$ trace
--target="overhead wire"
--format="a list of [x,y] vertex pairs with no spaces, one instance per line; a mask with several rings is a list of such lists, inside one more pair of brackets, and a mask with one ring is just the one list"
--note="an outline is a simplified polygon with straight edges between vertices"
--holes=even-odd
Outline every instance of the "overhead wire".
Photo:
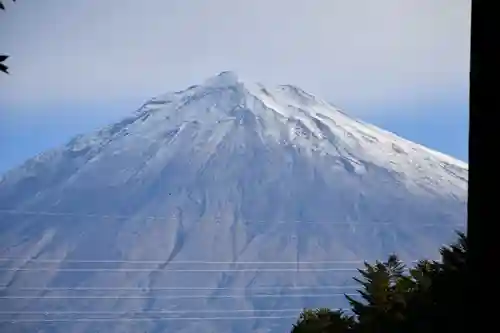
[[[243,219],[232,221],[245,224],[266,223],[289,224],[287,223],[312,224],[345,225],[367,226],[390,225],[394,225],[408,227],[466,227],[465,223],[421,223],[417,225],[404,223],[399,223],[391,221],[365,222],[347,221],[314,221],[292,220],[280,220],[276,221],[264,220],[249,220]],[[139,219],[142,220],[177,220],[177,216],[164,216],[158,215],[154,216],[122,215],[114,215],[87,213],[54,212],[44,211],[29,211],[6,209],[0,209],[0,214],[19,215],[49,216],[54,217],[73,217],[88,218],[104,220]],[[225,220],[215,218],[210,220],[220,224]],[[202,218],[197,221],[202,222],[207,220]]]
[[257,295],[259,294],[249,295],[242,294],[228,295],[178,295],[156,296],[122,296],[120,295],[110,296],[111,295],[103,296],[49,296],[45,295],[41,297],[37,295],[29,296],[0,296],[0,299],[36,299],[40,300],[55,299],[198,299],[202,298],[206,299],[213,298],[244,298],[248,299],[257,298],[309,298],[316,297],[320,298],[331,297],[354,296],[358,296],[358,294],[352,293],[331,293],[329,294],[265,294]]

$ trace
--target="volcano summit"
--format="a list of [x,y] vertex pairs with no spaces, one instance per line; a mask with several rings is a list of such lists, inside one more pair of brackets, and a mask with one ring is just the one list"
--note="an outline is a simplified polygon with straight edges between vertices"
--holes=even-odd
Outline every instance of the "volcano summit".
[[454,238],[454,230],[465,229],[469,165],[351,117],[326,102],[292,85],[270,87],[241,81],[235,73],[224,72],[186,90],[164,94],[148,101],[129,118],[91,134],[78,136],[64,146],[38,155],[0,177],[0,329],[4,332],[191,332],[289,332],[302,307],[345,307],[344,293],[354,293],[352,278],[363,260],[384,259],[394,251],[407,261],[436,256],[438,247]]

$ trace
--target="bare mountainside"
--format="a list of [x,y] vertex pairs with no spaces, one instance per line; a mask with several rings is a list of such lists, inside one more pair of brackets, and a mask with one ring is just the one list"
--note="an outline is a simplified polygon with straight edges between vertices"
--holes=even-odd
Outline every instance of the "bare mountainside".
[[39,155],[0,177],[0,328],[2,332],[287,332],[303,306],[345,307],[342,294],[355,292],[351,278],[364,260],[382,259],[394,251],[407,261],[436,256],[438,246],[453,239],[455,230],[465,229],[469,165],[352,118],[322,100],[292,85],[269,87],[243,82],[233,72],[224,72],[198,85],[151,99],[132,116],[92,134],[76,137],[63,147]]

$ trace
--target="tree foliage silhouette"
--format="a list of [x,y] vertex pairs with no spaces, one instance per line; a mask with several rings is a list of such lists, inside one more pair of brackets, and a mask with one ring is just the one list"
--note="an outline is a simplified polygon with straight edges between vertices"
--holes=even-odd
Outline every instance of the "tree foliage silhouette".
[[[8,68],[4,63],[4,61],[8,59],[9,56],[7,55],[0,55],[0,71],[4,73],[8,74]],[[0,1],[0,8],[1,10],[5,10],[5,7],[2,1]],[[11,0],[14,2],[15,2],[15,0]]]
[[321,309],[309,310],[304,310],[296,324],[294,326],[293,333],[325,332],[350,332],[355,324],[354,316],[349,316],[340,311],[332,311],[326,308],[319,308]]
[[391,255],[386,262],[376,262],[372,265],[365,263],[364,269],[359,270],[361,278],[353,278],[363,287],[358,290],[362,300],[357,300],[346,295],[354,315],[348,316],[344,312],[327,309],[304,310],[297,322],[293,327],[292,333],[331,333],[344,332],[367,333],[405,333],[462,332],[466,326],[465,322],[467,305],[464,293],[467,269],[466,260],[468,245],[466,234],[458,233],[458,240],[449,246],[440,248],[441,261],[420,260],[413,268],[409,269],[400,261],[396,255]]

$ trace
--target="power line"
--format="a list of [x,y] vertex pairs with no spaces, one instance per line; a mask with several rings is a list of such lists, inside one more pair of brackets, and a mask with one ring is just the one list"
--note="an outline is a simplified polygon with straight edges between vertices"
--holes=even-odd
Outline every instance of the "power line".
[[346,261],[270,261],[238,261],[234,262],[230,261],[199,261],[195,260],[191,261],[144,260],[77,260],[61,258],[62,259],[43,259],[33,258],[11,257],[0,257],[0,261],[13,261],[17,260],[22,261],[46,263],[62,263],[60,262],[69,263],[120,263],[143,264],[220,264],[295,264],[361,264],[365,262],[360,260]]
[[196,273],[225,272],[304,272],[349,271],[357,271],[357,268],[294,268],[258,269],[155,269],[133,268],[0,268],[0,271],[12,271],[16,272],[20,271],[55,272],[55,271],[60,272],[185,272]]
[[[129,215],[105,215],[89,213],[52,212],[44,211],[28,211],[14,210],[0,209],[0,213],[12,215],[31,215],[40,216],[63,217],[78,217],[95,219],[110,220],[131,219],[152,220],[177,220],[177,217],[173,216],[142,216],[144,217]],[[244,224],[265,223],[269,223],[286,224],[290,223],[309,224],[349,225],[373,226],[376,225],[391,225],[419,227],[431,227],[435,226],[446,227],[466,227],[465,223],[452,223],[448,224],[436,223],[423,223],[416,225],[386,221],[378,222],[352,222],[310,221],[292,220],[280,221],[258,220],[236,220],[236,222],[240,222]],[[223,220],[217,219],[212,219],[217,223],[224,222]]]
[[39,300],[54,299],[178,299],[221,298],[246,298],[250,299],[253,298],[303,298],[318,297],[322,298],[327,297],[356,296],[360,295],[353,293],[331,293],[329,294],[291,294],[287,295],[279,294],[247,295],[243,295],[239,294],[235,295],[192,295],[146,296],[70,296],[0,296],[0,299],[35,299]]
[[229,309],[227,310],[168,310],[124,311],[0,311],[0,315],[49,315],[131,315],[154,314],[172,314],[195,313],[236,313],[259,312],[295,312],[299,313],[304,309],[241,309],[233,310]]
[[[350,285],[343,286],[339,285],[328,285],[324,286],[318,285],[320,286],[261,286],[245,288],[246,287],[233,287],[235,288],[227,287],[160,287],[152,288],[130,287],[31,287],[11,288],[20,291],[69,291],[67,290],[76,291],[141,291],[145,292],[154,291],[159,291],[166,290],[164,291],[181,290],[243,290],[247,291],[256,290],[266,290],[283,289],[296,290],[319,289],[355,289],[360,288],[360,286]],[[8,286],[0,286],[0,288],[5,288]]]
[[[226,264],[229,265],[256,265],[267,264],[278,265],[282,264],[295,265],[324,264],[362,264],[371,260],[347,260],[313,261],[215,261],[193,260],[187,260],[183,261],[179,260],[174,261],[160,260],[119,260],[105,259],[101,260],[97,259],[86,259],[82,260],[61,258],[57,259],[45,259],[17,257],[0,257],[0,262],[18,261],[22,261],[26,263],[45,263],[49,264],[66,263],[106,263],[129,264],[153,264],[157,265],[166,264],[170,265],[181,264],[199,264],[222,265]],[[420,260],[409,260],[412,262],[417,262]]]
[[43,259],[33,258],[11,257],[0,257],[0,262],[13,261],[20,261],[40,263],[112,263],[135,264],[166,264],[170,265],[179,264],[219,264],[244,265],[273,264],[271,265],[288,264],[294,265],[311,264],[362,264],[365,262],[360,260],[332,261],[238,261],[234,262],[228,261],[199,261],[201,260],[185,261],[149,260],[87,260],[67,259],[63,258],[59,259]]
[[84,318],[62,319],[29,319],[7,320],[0,320],[0,322],[5,323],[17,324],[18,323],[32,323],[55,322],[113,322],[128,321],[126,322],[135,321],[165,321],[188,320],[192,321],[197,320],[253,320],[276,319],[296,319],[297,315],[292,316],[251,316],[229,317],[185,317],[157,318]]
[[[64,217],[84,217],[96,219],[96,218],[103,219],[126,219],[137,218],[137,216],[125,215],[104,215],[88,213],[80,213],[60,212],[38,211],[29,211],[13,210],[9,210],[1,209],[0,212],[1,213],[12,215],[29,215],[50,216],[55,217],[59,216]],[[144,219],[157,220],[175,219],[175,216],[147,216],[142,218]]]

